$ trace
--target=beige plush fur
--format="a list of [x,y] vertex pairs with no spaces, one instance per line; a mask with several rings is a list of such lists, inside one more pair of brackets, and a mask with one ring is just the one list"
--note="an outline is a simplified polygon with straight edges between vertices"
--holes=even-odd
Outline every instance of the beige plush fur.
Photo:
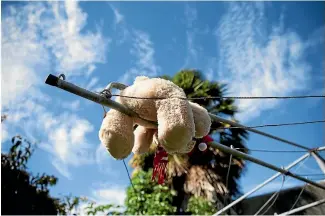
[[[170,81],[158,78],[150,78],[142,76],[136,78],[133,84],[120,92],[120,95],[126,96],[148,98],[168,98],[166,99],[138,99],[123,97],[117,97],[116,101],[121,103],[137,113],[141,117],[148,120],[158,122],[158,129],[137,118],[132,118],[112,109],[108,112],[103,120],[99,133],[99,138],[113,157],[117,159],[121,159],[127,157],[132,151],[139,154],[147,152],[155,136],[158,143],[162,145],[168,153],[183,152],[188,152],[188,149],[193,147],[192,142],[192,137],[202,137],[208,134],[211,124],[211,120],[206,109],[196,104],[180,98],[187,97],[182,89]],[[135,124],[139,125],[133,133],[133,127]]]

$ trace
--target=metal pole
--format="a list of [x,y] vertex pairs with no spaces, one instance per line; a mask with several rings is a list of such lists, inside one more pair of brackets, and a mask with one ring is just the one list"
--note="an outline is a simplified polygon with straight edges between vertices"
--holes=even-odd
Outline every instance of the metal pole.
[[245,160],[248,160],[255,163],[260,165],[271,169],[282,173],[283,174],[290,176],[294,178],[302,181],[306,183],[308,183],[317,187],[325,190],[325,186],[321,185],[303,177],[297,175],[289,172],[286,170],[273,165],[253,157],[241,152],[230,148],[226,146],[215,142],[211,142],[210,145],[222,151]]
[[324,203],[325,203],[325,199],[321,199],[321,200],[305,205],[292,210],[288,211],[284,213],[278,215],[288,215],[296,213],[306,209],[320,205]]
[[[277,173],[254,188],[234,201],[220,210],[215,214],[213,215],[219,215],[232,207],[246,198],[258,190],[274,180],[275,179],[283,173],[279,172]],[[306,153],[295,161],[288,165],[285,169],[288,170],[295,166],[300,162],[307,158],[309,155],[309,153]]]
[[155,122],[149,121],[141,117],[136,113],[123,105],[112,100],[104,97],[100,95],[87,90],[65,81],[51,74],[47,77],[47,78],[45,82],[46,84],[57,87],[64,90],[92,101],[99,104],[115,109],[129,116],[138,118],[142,120],[152,124],[152,126],[157,127],[157,123]]
[[222,118],[213,114],[209,113],[210,116],[212,120],[223,122],[231,125],[231,126],[244,128],[244,129],[270,138],[299,148],[304,149],[313,153],[312,155],[315,159],[321,170],[325,173],[325,161],[319,156],[317,152],[314,152],[312,151],[314,150],[309,148],[293,142],[283,139],[267,133],[257,130],[253,128],[250,128],[235,122]]
[[218,121],[226,123],[231,125],[231,126],[243,128],[243,129],[256,133],[270,138],[296,147],[309,151],[311,151],[311,149],[309,148],[296,143],[283,139],[272,135],[255,129],[254,128],[250,128],[235,122],[222,118],[213,114],[209,114],[212,119]]
[[325,174],[325,163],[323,159],[317,154],[313,152],[311,152],[311,154],[314,158],[318,164],[323,173]]

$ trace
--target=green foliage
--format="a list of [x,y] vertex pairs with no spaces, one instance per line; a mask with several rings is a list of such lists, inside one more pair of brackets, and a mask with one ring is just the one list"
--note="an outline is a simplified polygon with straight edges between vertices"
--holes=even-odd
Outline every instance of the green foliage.
[[[35,145],[19,135],[12,137],[12,145],[10,148],[8,153],[2,153],[1,156],[1,184],[1,197],[2,213],[6,215],[72,215],[80,214],[80,210],[85,212],[91,215],[95,215],[99,213],[104,213],[108,215],[121,215],[120,206],[110,205],[96,205],[95,203],[84,197],[78,197],[70,195],[64,196],[60,198],[51,197],[49,194],[49,187],[57,185],[58,179],[54,176],[43,173],[34,175],[27,171],[27,164],[35,149]],[[88,203],[88,206],[84,209],[80,209],[79,206],[83,203]],[[8,115],[1,115],[1,122],[5,121]]]
[[191,196],[193,197],[190,197],[186,211],[192,214],[199,215],[211,215],[215,214],[216,211],[217,213],[217,210],[214,203],[208,201],[201,197],[197,197]]
[[[67,195],[60,199],[60,202],[57,207],[59,216],[60,215],[71,215],[73,211],[76,211],[81,203],[83,202],[87,202],[89,200],[86,198],[73,196],[70,194],[71,195]],[[78,212],[77,213],[78,215]]]
[[1,180],[2,182],[1,187],[2,189],[1,194],[3,198],[1,201],[3,214],[46,214],[57,214],[58,210],[61,206],[59,200],[50,196],[48,187],[56,184],[57,178],[53,176],[49,176],[45,174],[34,176],[31,173],[27,172],[27,163],[31,156],[33,151],[31,143],[19,136],[15,136],[12,140],[12,146],[7,154],[1,154],[1,169],[2,173]]
[[105,205],[96,205],[95,202],[90,202],[88,206],[84,209],[87,211],[85,211],[87,215],[96,215],[100,214],[111,215],[123,215],[123,212],[118,210],[118,209],[122,207],[118,205],[109,204]]
[[136,214],[145,215],[165,215],[174,214],[176,210],[176,207],[172,206],[172,201],[175,194],[174,190],[170,190],[168,186],[164,185],[159,185],[155,182],[151,180],[152,170],[151,168],[148,172],[142,171],[137,172],[134,176],[132,180],[134,187],[130,186],[127,190],[127,198],[125,202],[127,209],[125,214],[136,215]]
[[64,215],[69,214],[80,203],[81,198],[77,197],[67,196],[62,199],[51,197],[49,194],[49,187],[56,185],[59,180],[54,176],[43,173],[34,175],[27,171],[27,164],[34,151],[33,144],[27,140],[18,135],[12,138],[12,145],[9,150],[9,152],[5,154],[1,153],[1,170],[2,174],[1,179],[2,182],[1,187],[1,196],[4,198],[1,200],[2,210],[1,208],[3,214],[25,215],[32,214],[40,215],[43,214],[58,215],[56,214]]

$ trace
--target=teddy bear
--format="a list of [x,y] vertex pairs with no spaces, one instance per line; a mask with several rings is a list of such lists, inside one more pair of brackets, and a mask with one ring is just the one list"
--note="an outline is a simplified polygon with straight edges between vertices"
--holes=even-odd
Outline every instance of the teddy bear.
[[[205,136],[209,133],[211,125],[211,120],[206,109],[195,103],[186,100],[186,95],[182,88],[170,81],[160,78],[150,78],[143,76],[137,76],[133,84],[121,90],[119,96],[116,97],[115,101],[125,106],[138,114],[142,118],[131,117],[116,110],[111,109],[106,113],[99,131],[99,139],[114,159],[124,159],[132,152],[135,154],[141,154],[147,152],[153,141],[160,144],[169,154],[190,152],[194,146],[193,138],[201,138]],[[154,125],[142,120],[145,119],[159,124]],[[135,130],[132,129],[137,125]]]

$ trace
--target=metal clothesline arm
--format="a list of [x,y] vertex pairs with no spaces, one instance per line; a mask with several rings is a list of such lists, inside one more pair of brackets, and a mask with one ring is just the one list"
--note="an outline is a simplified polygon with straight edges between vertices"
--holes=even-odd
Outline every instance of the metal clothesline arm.
[[[226,211],[252,194],[269,183],[271,182],[282,174],[283,173],[279,172],[277,173],[257,186],[234,201],[218,211],[218,212],[213,215],[219,215]],[[311,153],[306,153],[295,161],[288,165],[285,169],[288,170],[292,168],[302,161],[306,159],[310,154]],[[324,148],[325,150],[325,147]]]
[[253,128],[250,128],[236,122],[228,120],[212,114],[210,114],[210,116],[213,120],[226,123],[232,126],[237,127],[244,128],[244,129],[260,135],[265,136],[278,141],[294,146],[305,150],[310,151],[311,149],[302,145],[286,140],[275,136],[261,131],[257,130]]
[[284,139],[267,133],[257,130],[256,129],[247,127],[236,122],[231,121],[212,114],[210,114],[211,119],[214,119],[212,120],[223,122],[235,127],[239,127],[257,134],[259,134],[284,143],[312,152],[312,155],[316,161],[323,173],[325,174],[325,161],[319,156],[317,152],[313,152],[311,151],[314,149],[311,149],[302,145]]
[[292,210],[288,211],[284,213],[278,215],[287,215],[294,214],[303,210],[313,207],[320,205],[324,203],[325,203],[325,199],[321,199],[321,200],[305,205]]
[[[153,126],[157,126],[157,122],[148,121],[148,120],[142,118],[135,112],[129,109],[123,105],[96,93],[92,92],[68,82],[61,79],[51,74],[47,77],[47,78],[45,82],[46,84],[57,87],[64,90],[79,96],[97,103],[119,111],[127,115],[132,117],[136,117],[153,125]],[[114,88],[116,86],[114,82],[113,84]]]
[[255,163],[268,168],[279,172],[283,174],[294,178],[310,184],[322,189],[325,190],[325,186],[321,185],[310,180],[300,176],[292,173],[286,170],[273,165],[258,159],[246,154],[236,150],[230,148],[226,146],[216,142],[211,142],[210,145],[222,151],[245,160],[248,160]]
[[325,174],[325,163],[324,159],[323,159],[319,156],[317,152],[311,152],[311,154],[314,158],[319,166],[323,173]]

